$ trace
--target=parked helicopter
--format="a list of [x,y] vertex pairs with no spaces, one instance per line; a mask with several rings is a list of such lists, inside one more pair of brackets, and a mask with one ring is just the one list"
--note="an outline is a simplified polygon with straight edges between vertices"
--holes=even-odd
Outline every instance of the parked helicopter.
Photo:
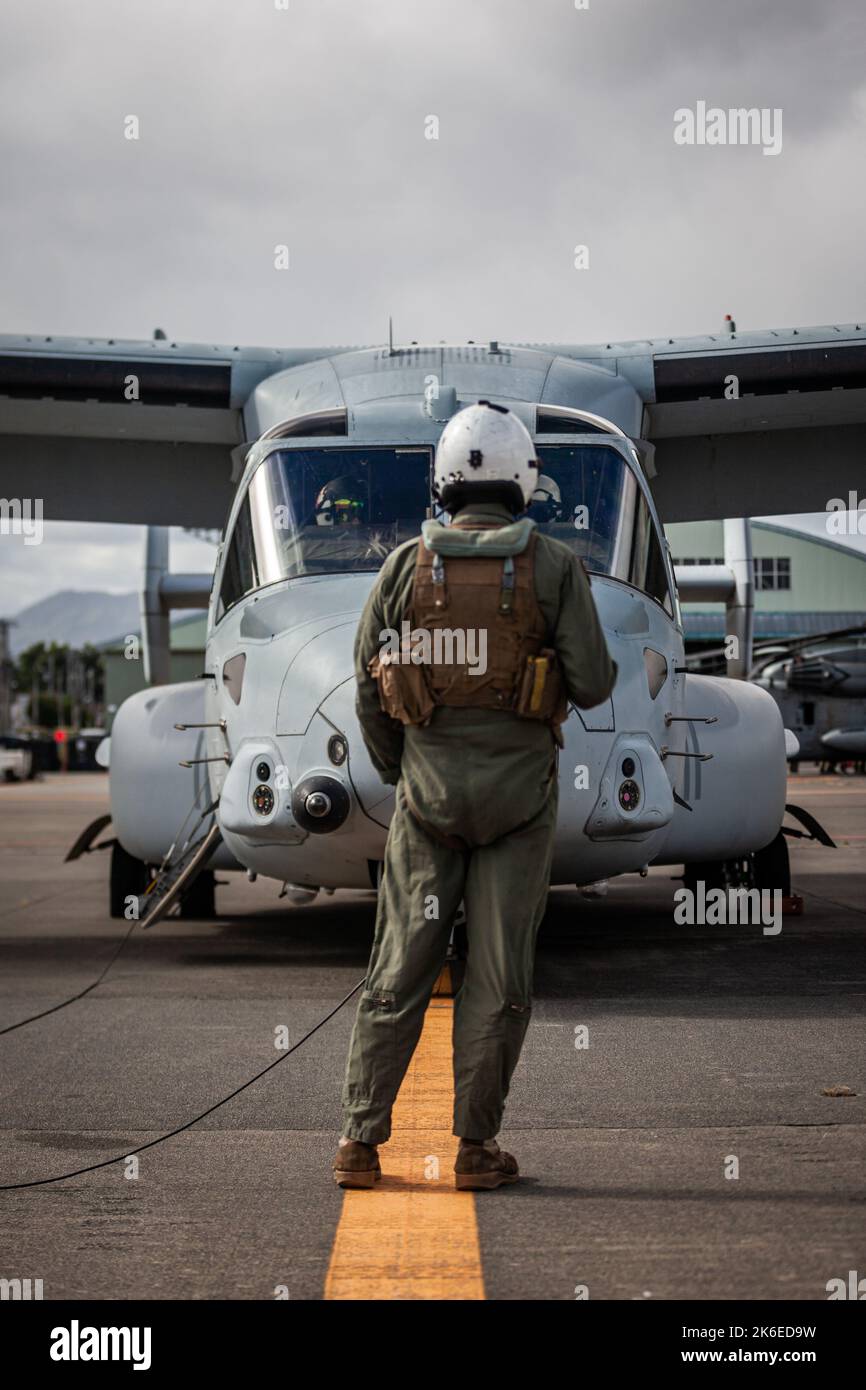
[[866,759],[866,626],[801,639],[756,654],[755,670],[752,678],[776,699],[787,727],[791,728],[800,745],[795,761],[813,760],[829,766],[842,762],[863,764]]
[[[769,693],[744,679],[751,663],[751,564],[745,528],[726,522],[725,567],[693,568],[681,596],[651,485],[665,459],[689,508],[733,512],[724,477],[761,442],[777,483],[783,456],[794,499],[815,505],[809,455],[818,422],[823,439],[862,421],[866,351],[857,327],[718,338],[581,349],[487,345],[295,351],[289,365],[234,363],[245,386],[222,403],[241,415],[246,439],[232,451],[242,466],[212,578],[168,575],[165,532],[150,532],[143,610],[145,653],[151,679],[164,680],[169,611],[209,599],[205,670],[198,681],[154,685],[123,702],[102,755],[109,765],[113,831],[111,909],[120,915],[141,894],[146,924],[178,901],[199,914],[212,910],[214,870],[237,868],[272,878],[297,895],[376,884],[394,797],[369,761],[355,715],[352,646],[358,617],[383,559],[432,513],[431,466],[438,434],[457,409],[481,398],[505,404],[522,418],[535,441],[542,475],[556,486],[538,499],[537,524],[569,545],[585,564],[619,678],[611,697],[595,710],[570,710],[560,757],[560,808],[551,883],[581,885],[658,865],[724,866],[758,887],[790,889],[784,831],[787,761],[798,749]],[[87,405],[86,363],[97,363],[101,401],[130,370],[154,367],[128,345],[43,347],[8,339],[0,341],[0,381],[24,382],[31,399],[49,375],[72,382],[76,400]],[[735,645],[726,677],[686,672],[680,598],[723,596]],[[358,508],[352,527],[328,528],[316,508],[327,484],[349,478]],[[742,512],[756,512],[767,498],[759,476],[745,480]],[[161,364],[161,396],[152,408],[164,411],[174,362]],[[105,823],[85,830],[70,855],[90,849]],[[832,844],[808,814],[789,806],[810,834]],[[836,478],[848,471],[851,442],[835,461]],[[732,373],[743,392],[738,402],[724,396]],[[186,417],[183,440],[195,439],[195,419]]]

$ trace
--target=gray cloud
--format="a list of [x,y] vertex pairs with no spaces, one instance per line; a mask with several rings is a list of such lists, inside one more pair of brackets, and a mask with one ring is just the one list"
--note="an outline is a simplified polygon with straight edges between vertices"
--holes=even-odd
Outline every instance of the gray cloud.
[[[850,321],[863,313],[864,146],[866,14],[856,0],[592,0],[584,13],[567,0],[289,0],[289,11],[239,0],[90,0],[79,6],[6,5],[0,88],[0,282],[6,331],[147,338],[156,325],[185,340],[278,345],[382,342],[392,312],[400,339],[587,341],[710,331],[731,311],[743,328]],[[716,105],[782,107],[785,147],[775,160],[752,148],[680,148],[673,143],[673,112],[702,98]],[[131,112],[141,117],[142,140],[124,141],[121,122]],[[290,245],[291,270],[273,270],[273,247]],[[575,244],[590,245],[590,271],[573,269]],[[424,139],[424,119],[434,113],[441,123],[438,142]]]
[[[561,0],[428,4],[413,0],[290,0],[289,12],[234,2],[133,5],[123,0],[95,0],[59,11],[21,6],[9,26],[0,155],[7,195],[0,225],[4,298],[9,329],[147,336],[158,318],[175,337],[273,343],[381,341],[389,310],[405,337],[591,338],[710,330],[727,310],[751,326],[852,317],[864,282],[857,253],[865,200],[855,169],[862,152],[864,23],[855,4],[768,0],[719,5],[688,0],[594,0],[586,13]],[[700,98],[722,105],[782,106],[786,144],[775,161],[752,148],[684,149],[672,144],[673,111]],[[571,249],[577,241],[591,244],[591,271],[574,272]],[[292,270],[275,272],[271,250],[278,241],[291,246]],[[124,141],[121,122],[131,112],[142,119],[141,141]],[[818,190],[837,187],[836,175],[847,176],[836,216]],[[427,114],[440,117],[440,140],[423,139]]]

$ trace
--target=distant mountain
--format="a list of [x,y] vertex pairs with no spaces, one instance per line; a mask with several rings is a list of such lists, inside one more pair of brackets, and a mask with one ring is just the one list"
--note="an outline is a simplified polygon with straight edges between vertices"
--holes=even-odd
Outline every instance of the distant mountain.
[[25,608],[13,619],[16,625],[10,629],[10,643],[13,656],[37,642],[58,642],[77,648],[87,643],[97,645],[140,629],[139,596],[134,592],[118,594],[95,591],[64,590],[56,593]]

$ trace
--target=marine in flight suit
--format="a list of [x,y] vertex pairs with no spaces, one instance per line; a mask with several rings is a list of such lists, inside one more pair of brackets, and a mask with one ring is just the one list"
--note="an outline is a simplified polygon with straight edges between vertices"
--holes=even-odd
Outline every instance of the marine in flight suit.
[[[616,678],[583,566],[568,547],[539,533],[529,519],[514,521],[513,509],[482,488],[465,487],[449,528],[426,522],[423,540],[404,543],[389,555],[366,602],[356,637],[357,711],[368,752],[383,780],[396,786],[395,805],[387,840],[372,954],[354,1025],[343,1090],[343,1137],[333,1169],[340,1186],[371,1186],[380,1172],[375,1148],[390,1136],[392,1106],[421,1033],[426,1008],[446,955],[453,920],[462,899],[467,915],[468,951],[465,978],[454,1004],[454,1133],[463,1139],[457,1165],[457,1186],[494,1186],[517,1177],[517,1164],[494,1143],[530,1017],[535,944],[549,884],[557,809],[558,725],[569,701],[583,709],[607,698]],[[534,622],[559,670],[559,711],[550,719],[526,717],[512,708],[476,707],[472,677],[458,669],[453,687],[434,670],[435,701],[424,722],[406,722],[383,709],[380,656],[386,632],[401,633],[404,620],[436,622],[431,595],[448,591],[450,571],[467,577],[479,599],[461,605],[461,614],[484,608],[470,580],[492,571],[515,565],[523,601],[514,607],[519,627]],[[487,653],[489,675],[475,673],[489,706],[497,675],[497,649]],[[490,642],[501,647],[503,627],[493,622]],[[411,676],[423,702],[426,688],[413,667]]]

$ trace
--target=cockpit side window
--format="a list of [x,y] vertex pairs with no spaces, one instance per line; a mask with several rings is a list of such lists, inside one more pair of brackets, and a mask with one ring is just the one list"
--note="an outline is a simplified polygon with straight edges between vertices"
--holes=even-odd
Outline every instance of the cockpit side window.
[[666,568],[664,558],[664,553],[655,529],[650,522],[650,536],[642,580],[638,585],[667,609],[669,613],[673,612]]
[[259,582],[253,538],[249,497],[247,493],[237,514],[225,555],[216,616],[217,621],[244,595],[257,587]]

